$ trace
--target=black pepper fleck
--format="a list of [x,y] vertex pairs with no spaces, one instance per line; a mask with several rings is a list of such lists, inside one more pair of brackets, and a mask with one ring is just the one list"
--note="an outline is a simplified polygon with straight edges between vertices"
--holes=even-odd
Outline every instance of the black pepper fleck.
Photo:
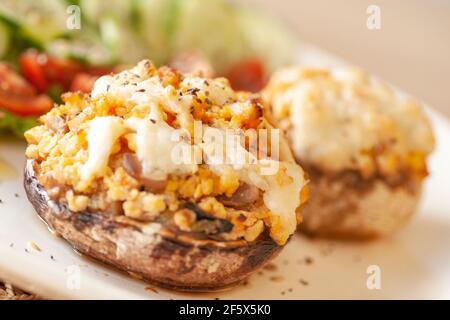
[[198,92],[201,90],[197,88],[191,88],[187,90],[187,92],[188,94],[197,95],[197,91]]
[[299,283],[305,286],[307,286],[309,284],[306,280],[302,279],[301,280],[300,278]]

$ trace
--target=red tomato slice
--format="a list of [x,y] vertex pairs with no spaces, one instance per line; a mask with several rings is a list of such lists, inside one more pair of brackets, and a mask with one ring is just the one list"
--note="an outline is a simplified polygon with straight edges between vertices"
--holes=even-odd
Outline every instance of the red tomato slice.
[[35,95],[36,91],[25,79],[13,70],[10,66],[6,64],[0,63],[0,91],[7,91],[8,93],[27,96]]
[[[64,59],[53,57],[43,53],[40,53],[34,49],[29,49],[22,54],[20,59],[22,72],[29,81],[41,92],[46,92],[51,84],[56,84],[62,87],[64,91],[70,90],[74,81],[78,74],[82,73],[95,76],[99,76],[110,73],[114,70],[112,67],[87,67],[75,61],[68,59]],[[80,83],[78,79],[76,83]]]
[[[92,90],[95,80],[101,75],[109,73],[114,69],[107,67],[100,67],[88,68],[77,62],[67,59],[60,59],[41,53],[34,49],[29,49],[22,54],[20,58],[20,66],[24,76],[28,82],[7,65],[0,63],[0,109],[6,110],[20,116],[39,115],[44,113],[52,108],[53,102],[51,98],[44,94],[49,90],[50,86],[56,84],[62,87],[66,91],[70,89],[74,91],[89,92]],[[36,95],[38,91],[43,94]]]
[[260,60],[256,59],[251,59],[249,60],[245,60],[238,63],[231,67],[225,77],[228,78],[233,89],[238,90],[254,92],[260,91],[264,86],[266,82],[265,75],[265,71],[264,64]]
[[59,59],[52,57],[48,57],[48,61],[45,70],[46,79],[53,84],[58,84],[66,90],[70,90],[69,89],[72,83],[77,74],[83,71],[84,67],[78,63],[67,59]]
[[98,79],[98,76],[92,75],[85,73],[79,73],[74,78],[70,87],[70,91],[74,92],[78,92],[87,93],[91,92],[94,86],[95,81]]
[[23,74],[28,81],[40,92],[45,92],[48,90],[49,84],[46,78],[45,69],[48,60],[46,55],[41,54],[37,51],[33,49],[30,49],[20,56],[20,66]]
[[21,96],[5,94],[5,92],[0,92],[0,108],[13,113],[17,115],[24,116],[40,115],[50,110],[53,106],[53,102],[51,98],[43,94],[35,96]]
[[9,66],[4,64],[0,64],[0,109],[8,111],[21,116],[39,115],[48,111],[53,105],[53,100],[44,94],[36,95],[36,89],[31,86],[22,76],[17,73]]
[[106,67],[99,66],[101,67],[90,67],[83,71],[86,73],[93,76],[98,76],[98,77],[109,74],[113,72],[117,72],[124,71],[120,68],[122,67],[112,67],[104,66]]

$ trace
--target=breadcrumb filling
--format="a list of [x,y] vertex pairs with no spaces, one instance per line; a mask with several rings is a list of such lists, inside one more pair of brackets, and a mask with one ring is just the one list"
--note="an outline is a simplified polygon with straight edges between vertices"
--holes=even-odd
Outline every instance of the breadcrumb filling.
[[[267,147],[269,156],[265,157],[244,142],[239,148],[252,161],[246,165],[208,163],[210,146],[204,141],[195,141],[195,126],[199,123],[202,130],[215,129],[223,132],[228,129],[238,129],[244,133],[249,130],[273,130],[264,117],[262,103],[258,96],[232,90],[227,80],[222,78],[211,79],[181,74],[167,67],[156,68],[146,59],[133,68],[115,75],[104,76],[97,81],[91,94],[68,93],[63,96],[64,103],[40,118],[41,125],[24,133],[28,143],[26,156],[36,161],[39,181],[51,198],[65,205],[74,212],[95,211],[142,221],[157,221],[183,232],[196,232],[215,239],[228,240],[244,239],[253,242],[266,230],[275,242],[283,245],[296,228],[296,210],[305,200],[306,181],[302,171],[286,148],[282,148],[279,159],[270,159],[273,148],[269,140]],[[176,146],[192,152],[192,163],[175,163],[171,153]],[[277,163],[278,171],[270,175],[261,174],[262,164]],[[178,135],[177,146],[172,141],[172,135]]]

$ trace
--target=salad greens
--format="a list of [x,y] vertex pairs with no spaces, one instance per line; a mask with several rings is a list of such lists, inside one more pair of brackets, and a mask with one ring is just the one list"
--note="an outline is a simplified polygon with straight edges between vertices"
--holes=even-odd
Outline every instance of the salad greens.
[[[249,9],[239,9],[225,0],[60,0],[1,0],[0,5],[0,60],[18,68],[21,54],[28,48],[35,48],[56,58],[68,59],[87,66],[97,67],[124,64],[133,64],[144,58],[149,58],[158,64],[166,63],[179,53],[191,50],[200,51],[210,62],[219,75],[223,75],[234,65],[245,59],[256,59],[264,64],[264,70],[269,72],[292,61],[293,45],[291,35],[282,27]],[[4,112],[1,105],[0,110],[4,115],[0,119],[0,128],[9,128],[15,132],[19,132],[33,123],[34,119],[25,118]],[[67,22],[73,12],[67,9],[71,5],[79,6],[81,28],[72,30],[67,29]],[[59,91],[53,90],[48,94],[57,95]]]
[[[108,0],[81,0],[77,1],[57,0],[1,0],[0,6],[0,34],[0,58],[7,56],[10,51],[14,51],[20,37],[23,44],[18,46],[22,48],[29,46],[43,48],[53,54],[63,57],[74,57],[92,64],[133,63],[142,58],[149,57],[159,63],[167,62],[169,58],[181,50],[192,49],[203,51],[218,71],[226,69],[230,64],[250,56],[263,58],[271,68],[287,63],[292,57],[292,40],[288,32],[275,23],[249,10],[237,9],[226,0]],[[66,10],[70,4],[80,5],[81,30],[68,30],[66,24],[69,14]],[[6,27],[6,21],[11,27]]]
[[0,110],[0,132],[6,132],[11,133],[18,137],[21,137],[25,131],[37,125],[37,121],[35,117],[26,117],[14,115],[8,112]]

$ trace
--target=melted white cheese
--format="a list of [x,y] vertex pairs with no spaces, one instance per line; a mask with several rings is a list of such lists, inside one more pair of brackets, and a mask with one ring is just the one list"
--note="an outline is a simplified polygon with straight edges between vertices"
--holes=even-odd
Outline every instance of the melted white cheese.
[[88,150],[89,156],[88,160],[81,169],[81,178],[84,180],[88,180],[102,174],[103,171],[106,167],[115,142],[124,132],[125,130],[122,119],[114,116],[107,116],[103,117],[97,117],[92,120],[89,125],[88,140]]
[[293,163],[283,162],[280,163],[281,169],[285,169],[287,174],[293,181],[285,184],[281,184],[277,182],[275,177],[268,176],[268,184],[269,186],[265,191],[263,198],[266,207],[275,215],[279,217],[279,223],[283,232],[271,232],[271,236],[277,243],[284,243],[288,238],[296,229],[297,223],[295,211],[300,206],[300,193],[305,184],[303,172],[298,165]]
[[[149,119],[145,119],[131,118],[126,121],[126,125],[131,129],[136,131],[137,156],[141,162],[143,170],[143,175],[155,180],[165,180],[169,174],[189,174],[197,171],[198,166],[194,157],[195,153],[190,141],[186,139],[187,135],[181,130],[174,129],[161,120],[154,120],[151,115]],[[193,157],[188,157],[190,153]]]
[[331,69],[321,69],[297,67],[292,67],[280,71],[273,76],[264,93],[267,102],[271,104],[276,118],[280,121],[280,126],[288,130],[294,152],[297,158],[325,170],[334,171],[353,169],[372,168],[371,159],[367,154],[380,146],[394,157],[401,159],[408,156],[410,152],[420,152],[427,154],[433,150],[434,140],[430,124],[425,114],[416,102],[398,96],[390,87],[371,77],[361,70],[347,67]]
[[[227,145],[225,141],[235,140],[231,133],[222,131],[215,128],[207,128],[214,131],[216,139],[210,139],[202,143],[202,149],[206,156],[209,167],[216,175],[221,175],[226,174],[230,170],[238,172],[240,180],[255,186],[264,192],[263,199],[265,206],[271,211],[272,215],[278,218],[276,232],[271,232],[271,236],[277,243],[284,244],[292,233],[295,231],[297,224],[295,211],[300,204],[300,192],[306,183],[303,172],[299,165],[291,161],[279,161],[268,159],[262,159],[258,160],[253,154],[248,151],[239,143],[232,143]],[[223,136],[220,140],[216,138],[221,132]],[[281,174],[284,178],[279,179]],[[222,148],[225,144],[227,148]]]

